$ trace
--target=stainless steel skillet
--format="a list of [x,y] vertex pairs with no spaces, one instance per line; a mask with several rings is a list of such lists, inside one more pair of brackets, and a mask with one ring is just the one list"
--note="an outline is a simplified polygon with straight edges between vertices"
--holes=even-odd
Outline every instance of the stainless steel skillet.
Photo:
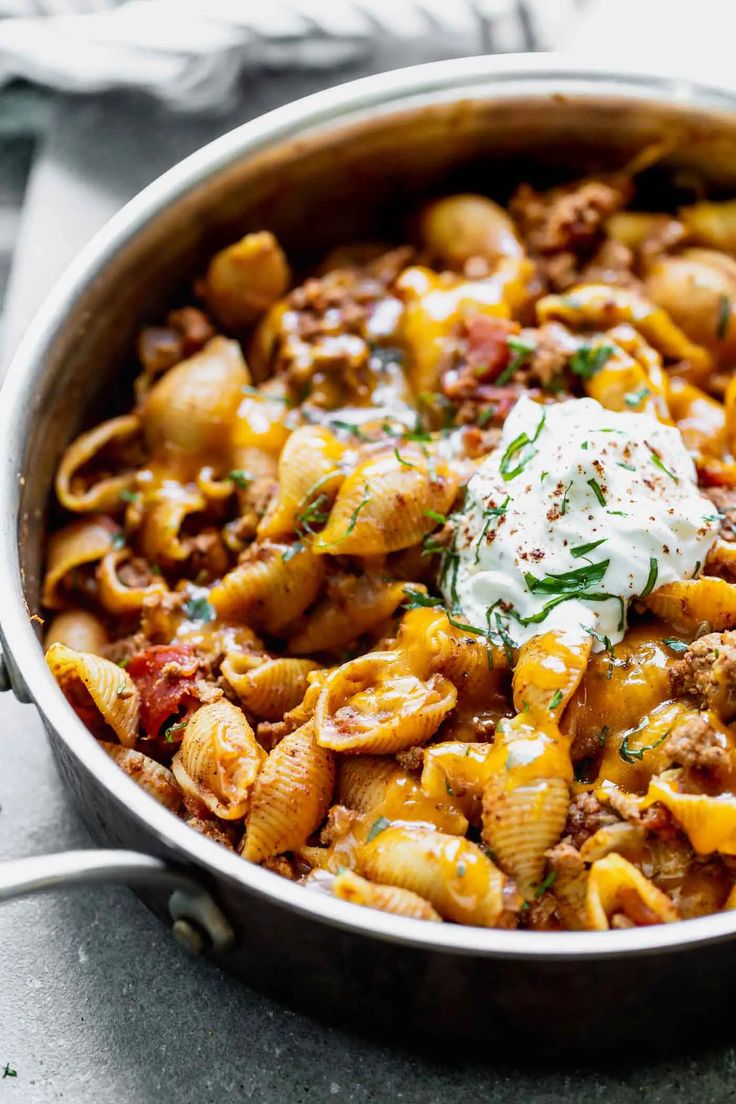
[[96,843],[108,850],[0,864],[0,899],[62,882],[116,877],[136,885],[139,895],[194,949],[206,949],[230,971],[289,1000],[404,1032],[409,1028],[489,1040],[509,1028],[528,1036],[591,1045],[649,1031],[687,1030],[717,1016],[729,998],[736,957],[736,912],[668,926],[601,933],[527,933],[420,924],[313,894],[239,858],[188,828],[132,783],[95,744],[62,696],[47,669],[30,615],[37,609],[44,525],[53,473],[60,451],[80,426],[124,399],[133,336],[142,323],[156,318],[213,250],[247,229],[272,228],[292,256],[307,263],[337,241],[391,233],[424,194],[463,186],[500,193],[517,179],[621,166],[642,146],[666,136],[674,143],[668,166],[674,174],[700,174],[715,187],[736,195],[736,95],[669,77],[616,72],[539,56],[469,59],[422,66],[345,85],[280,109],[233,132],[184,161],[135,198],[86,249],[52,293],[14,359],[0,399],[0,620],[7,682],[21,699],[34,701],[42,714],[57,762]]

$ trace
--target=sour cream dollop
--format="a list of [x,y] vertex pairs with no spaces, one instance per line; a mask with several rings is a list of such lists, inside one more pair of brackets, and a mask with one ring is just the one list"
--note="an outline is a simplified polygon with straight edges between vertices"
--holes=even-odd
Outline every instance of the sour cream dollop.
[[589,397],[542,407],[524,395],[506,419],[499,448],[483,461],[469,482],[463,511],[453,515],[455,539],[452,561],[443,572],[442,588],[447,605],[459,620],[517,645],[547,630],[595,631],[594,650],[602,650],[606,636],[613,645],[624,637],[628,603],[668,583],[695,577],[721,526],[716,509],[698,490],[694,464],[678,431],[647,414],[611,412]]

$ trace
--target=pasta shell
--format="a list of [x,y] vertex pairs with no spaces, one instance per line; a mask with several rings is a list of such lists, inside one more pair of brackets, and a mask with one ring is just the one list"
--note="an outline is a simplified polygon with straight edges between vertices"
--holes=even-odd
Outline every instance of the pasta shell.
[[[67,509],[73,512],[88,512],[92,511],[113,512],[120,511],[124,505],[120,495],[134,486],[135,472],[130,470],[114,476],[104,476],[96,481],[83,475],[82,469],[87,468],[105,450],[128,443],[137,435],[140,429],[140,421],[136,415],[125,415],[104,422],[77,437],[63,454],[57,470],[55,485],[58,501]],[[103,472],[107,467],[107,462],[99,461]]]
[[226,656],[221,668],[222,674],[238,695],[245,709],[260,720],[280,720],[285,713],[295,708],[303,699],[309,685],[307,677],[309,672],[317,669],[318,665],[309,660],[288,657],[284,658],[268,659],[263,662],[255,657],[233,652]]
[[226,699],[220,699],[198,708],[188,722],[181,745],[172,762],[174,776],[186,795],[202,803],[211,813],[224,820],[238,820],[245,816],[253,785],[265,756],[241,710]]
[[274,855],[300,847],[324,819],[333,794],[335,769],[333,754],[316,743],[313,723],[308,723],[283,738],[269,755],[255,786],[246,823],[246,831],[241,850],[243,857],[253,862],[260,862]]
[[504,776],[495,775],[487,784],[483,798],[483,839],[495,855],[501,868],[514,878],[522,895],[528,900],[532,897],[542,880],[545,863],[545,852],[559,840],[566,822],[569,804],[569,784],[561,778],[542,779],[510,789]]
[[610,854],[592,863],[588,878],[586,900],[586,911],[587,927],[593,930],[608,930],[610,926],[609,919],[616,912],[622,912],[636,923],[668,923],[679,919],[678,912],[672,900],[643,875],[639,869],[620,855]]
[[629,323],[656,349],[667,359],[689,361],[698,377],[711,369],[711,357],[704,348],[693,343],[665,312],[639,293],[629,288],[608,286],[604,284],[577,285],[563,295],[549,295],[538,301],[536,309],[540,324],[556,319],[574,327],[608,329],[617,324]]
[[685,832],[694,850],[701,854],[709,854],[716,852],[727,855],[736,855],[736,794],[725,793],[714,796],[703,794],[679,792],[680,771],[668,771],[651,779],[644,804],[648,805],[659,801],[669,810]]
[[289,651],[298,655],[332,650],[344,647],[360,636],[376,628],[392,615],[405,599],[405,583],[387,581],[370,573],[359,577],[345,576],[338,580],[331,579],[328,583],[328,595],[306,616],[304,624],[288,643]]
[[519,711],[528,710],[530,719],[537,717],[558,719],[577,689],[585,672],[592,649],[592,638],[588,635],[583,637],[558,631],[541,634],[524,643],[519,651],[513,677],[512,687],[515,708]]
[[508,660],[503,651],[492,646],[482,638],[462,631],[451,624],[445,612],[432,608],[419,608],[407,612],[403,616],[397,638],[396,647],[407,659],[411,670],[424,677],[431,673],[442,674],[456,686],[460,700],[464,702],[480,701],[486,705],[499,691],[504,670],[508,668]]
[[571,845],[560,844],[549,852],[548,857],[551,871],[554,875],[552,890],[555,900],[557,913],[565,929],[575,931],[586,930],[588,925],[586,907],[588,870],[578,851]]
[[164,806],[174,812],[178,811],[182,804],[182,794],[172,772],[166,767],[136,750],[100,740],[100,745],[127,775]]
[[677,256],[664,254],[654,259],[647,267],[646,286],[649,295],[693,341],[709,349],[717,356],[731,358],[736,350],[736,325],[734,319],[733,297],[736,293],[736,262],[730,257],[716,251],[704,249],[687,249]]
[[191,552],[187,542],[180,539],[179,533],[182,525],[188,516],[199,513],[205,509],[206,503],[201,493],[179,483],[168,480],[152,494],[146,496],[142,523],[140,531],[140,542],[143,555],[152,563],[160,563],[172,566],[186,559]]
[[464,835],[468,828],[468,821],[444,786],[441,793],[427,794],[416,780],[399,766],[393,758],[363,755],[341,758],[338,769],[337,800],[341,805],[359,812],[374,820],[382,816],[390,820],[426,823],[448,834]]
[[391,825],[374,835],[358,852],[358,871],[371,881],[396,886],[414,893],[428,901],[445,920],[494,928],[506,920],[503,890],[506,880],[503,874],[477,845],[462,837],[444,834],[424,827]]
[[431,464],[418,447],[406,445],[397,456],[393,453],[370,458],[359,465],[342,484],[324,530],[313,542],[314,552],[332,555],[377,555],[408,548],[420,540],[437,525],[427,511],[443,514],[449,509],[457,489],[457,479],[444,460],[438,458]]
[[48,542],[47,567],[43,585],[42,602],[47,608],[58,609],[67,604],[63,592],[63,584],[69,574],[77,567],[97,562],[113,548],[113,536],[118,530],[109,518],[97,515],[75,521],[52,534]]
[[297,428],[288,439],[279,459],[278,470],[278,494],[273,506],[262,520],[258,528],[259,539],[280,537],[302,531],[303,526],[308,525],[309,512],[325,511],[332,502],[345,476],[338,466],[347,448],[324,426],[308,425]]
[[522,256],[505,256],[499,261],[494,272],[485,279],[466,280],[448,273],[439,274],[424,266],[411,266],[403,271],[396,282],[396,290],[405,303],[401,326],[402,343],[408,352],[407,374],[414,393],[419,394],[437,390],[441,368],[453,348],[458,330],[463,321],[477,315],[506,318],[523,306],[529,295],[528,286],[534,270],[533,264]]
[[114,731],[121,743],[126,747],[133,747],[138,737],[140,696],[137,687],[126,671],[111,661],[89,653],[76,652],[60,643],[53,643],[46,653],[46,660],[59,685],[74,703],[81,688],[87,691],[91,700],[105,723]]
[[391,667],[394,657],[393,653],[369,653],[335,669],[327,679],[319,698],[315,712],[317,738],[320,745],[337,751],[388,754],[424,743],[436,730],[444,717],[454,708],[457,698],[455,687],[446,679],[436,674],[424,681],[409,673],[404,674]]
[[216,336],[199,352],[168,371],[152,388],[143,406],[142,419],[146,440],[153,451],[161,454],[168,449],[192,458],[195,472],[209,459],[221,459],[228,454],[235,417],[245,386],[251,381],[238,343]]
[[241,329],[252,322],[287,291],[290,278],[288,262],[274,235],[266,230],[247,234],[241,239],[216,253],[208,267],[204,283],[204,292],[208,307],[225,328],[232,330]]
[[150,582],[145,586],[132,587],[125,584],[118,574],[119,567],[133,557],[129,549],[108,552],[103,558],[97,570],[98,598],[101,605],[110,613],[122,616],[140,611],[146,599],[155,594],[165,594],[168,589],[164,578],[152,576]]
[[681,632],[694,634],[703,622],[708,622],[714,632],[736,627],[736,585],[715,577],[700,577],[700,578],[665,584],[654,591],[644,601],[644,606]]
[[75,651],[99,653],[108,641],[107,633],[103,624],[96,616],[82,609],[72,609],[56,615],[51,622],[45,636],[44,644],[47,649],[54,643],[60,643]]
[[350,871],[343,871],[335,876],[333,883],[333,894],[342,900],[405,917],[436,922],[441,922],[442,918],[430,903],[415,893],[395,886],[375,884]]
[[221,616],[242,619],[268,632],[276,633],[305,610],[317,596],[325,573],[324,562],[305,546],[291,546],[267,543],[253,545],[241,563],[224,577],[211,591],[210,602]]
[[465,262],[472,257],[481,257],[493,263],[503,256],[520,257],[524,251],[511,218],[501,206],[485,196],[472,194],[456,194],[436,200],[427,206],[421,214],[420,233],[429,251],[451,268],[461,271]]
[[449,741],[434,744],[425,749],[421,785],[423,791],[429,796],[438,799],[448,794],[472,824],[480,825],[483,794],[492,770],[492,745],[485,743],[470,743],[455,741]]
[[235,466],[249,470],[255,456],[253,449],[268,455],[275,461],[291,435],[291,428],[288,422],[290,410],[283,394],[274,393],[261,387],[248,389],[238,408],[232,436],[233,455]]

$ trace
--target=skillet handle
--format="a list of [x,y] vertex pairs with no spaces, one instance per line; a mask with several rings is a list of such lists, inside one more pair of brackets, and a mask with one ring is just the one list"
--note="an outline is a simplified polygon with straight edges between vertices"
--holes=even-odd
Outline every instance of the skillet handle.
[[172,921],[172,933],[178,942],[194,953],[200,953],[208,947],[220,951],[227,950],[233,942],[234,934],[227,920],[207,891],[185,871],[156,857],[133,851],[100,849],[71,851],[0,862],[0,902],[33,893],[61,887],[119,881],[134,885],[150,885],[167,886],[172,890],[168,905]]

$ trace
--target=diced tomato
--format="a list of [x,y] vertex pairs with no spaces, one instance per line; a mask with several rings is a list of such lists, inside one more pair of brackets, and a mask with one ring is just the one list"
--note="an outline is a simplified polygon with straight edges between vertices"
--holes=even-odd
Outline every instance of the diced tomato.
[[490,381],[496,379],[508,364],[511,353],[508,343],[508,337],[519,330],[518,324],[502,318],[494,318],[483,315],[478,315],[467,321],[467,350],[466,355],[467,363],[479,379]]
[[171,718],[178,718],[198,704],[198,699],[194,692],[194,686],[199,664],[197,656],[188,645],[153,645],[131,657],[126,669],[140,691],[141,699],[140,717],[142,726],[149,738],[154,739],[159,736],[162,725]]

